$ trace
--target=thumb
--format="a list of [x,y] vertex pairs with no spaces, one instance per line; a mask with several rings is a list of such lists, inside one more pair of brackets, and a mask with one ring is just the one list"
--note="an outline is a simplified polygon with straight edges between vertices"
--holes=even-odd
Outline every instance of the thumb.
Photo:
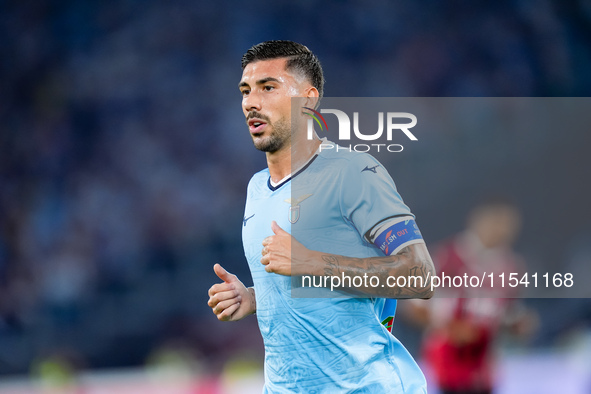
[[213,268],[217,276],[225,282],[229,282],[233,279],[233,275],[224,269],[220,264],[216,263]]
[[276,222],[277,221],[272,221],[271,226],[272,230],[274,233],[274,234],[278,235],[284,233],[288,233],[280,227]]

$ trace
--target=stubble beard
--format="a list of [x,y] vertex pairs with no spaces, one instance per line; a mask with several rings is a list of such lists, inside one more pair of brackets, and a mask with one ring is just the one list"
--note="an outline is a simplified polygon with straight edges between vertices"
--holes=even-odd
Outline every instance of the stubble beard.
[[272,125],[270,123],[267,125],[272,127],[272,133],[266,137],[254,137],[253,141],[255,148],[261,151],[271,153],[277,152],[289,143],[291,135],[291,128],[289,123],[285,119],[281,119]]

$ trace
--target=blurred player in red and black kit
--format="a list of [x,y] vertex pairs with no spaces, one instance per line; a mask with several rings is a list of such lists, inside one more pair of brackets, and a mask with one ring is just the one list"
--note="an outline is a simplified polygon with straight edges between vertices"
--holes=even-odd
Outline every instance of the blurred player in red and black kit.
[[[523,335],[531,332],[536,323],[536,317],[512,297],[518,296],[514,289],[508,286],[503,289],[500,285],[488,290],[497,298],[480,298],[477,293],[468,289],[448,289],[444,297],[432,300],[427,304],[409,300],[407,311],[413,320],[427,328],[423,343],[423,355],[442,394],[486,394],[494,392],[494,343],[502,328],[508,328],[516,334]],[[467,229],[441,244],[433,258],[439,272],[449,276],[478,275],[493,273],[498,277],[498,273],[523,273],[523,265],[520,258],[512,251],[512,245],[520,230],[521,216],[516,206],[506,199],[496,198],[483,201],[471,211],[468,218]]]

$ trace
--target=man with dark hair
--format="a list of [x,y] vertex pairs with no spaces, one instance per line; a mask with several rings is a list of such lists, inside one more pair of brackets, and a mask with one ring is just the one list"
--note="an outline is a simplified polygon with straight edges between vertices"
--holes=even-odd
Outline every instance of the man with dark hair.
[[309,81],[317,90],[319,94],[319,98],[322,98],[324,93],[324,80],[323,71],[319,59],[304,45],[290,41],[279,41],[269,41],[258,44],[249,49],[242,57],[242,69],[244,70],[247,65],[255,61],[283,58],[287,59],[286,66],[286,70],[301,74],[306,77]]
[[[236,321],[256,312],[265,347],[265,393],[426,393],[425,379],[414,360],[402,345],[390,332],[396,301],[384,298],[430,298],[432,294],[427,278],[434,275],[433,264],[410,210],[403,202],[386,170],[370,154],[319,149],[320,145],[335,145],[329,141],[306,137],[307,125],[306,111],[317,106],[322,94],[324,82],[321,65],[315,55],[303,45],[288,41],[270,41],[253,46],[242,58],[243,73],[239,86],[243,99],[242,108],[255,147],[266,153],[268,168],[256,173],[249,183],[243,225],[243,245],[255,286],[247,289],[239,279],[216,263],[213,270],[223,282],[210,287],[208,304],[221,321]],[[375,287],[366,284],[321,298],[299,298],[293,296],[294,278],[315,277],[361,277],[369,274],[383,284]],[[420,281],[399,286],[385,286],[387,278],[416,276]],[[346,297],[343,292],[352,291],[363,294],[363,298]],[[292,101],[295,97],[301,109],[292,113]]]

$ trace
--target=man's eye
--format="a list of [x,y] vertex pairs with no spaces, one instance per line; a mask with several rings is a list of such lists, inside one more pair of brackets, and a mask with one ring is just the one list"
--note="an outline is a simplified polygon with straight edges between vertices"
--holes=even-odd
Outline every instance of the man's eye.
[[245,96],[249,94],[250,92],[250,90],[245,90],[247,89],[241,91],[242,96]]
[[264,90],[267,91],[271,91],[275,88],[272,86],[267,85],[267,86],[264,87]]

